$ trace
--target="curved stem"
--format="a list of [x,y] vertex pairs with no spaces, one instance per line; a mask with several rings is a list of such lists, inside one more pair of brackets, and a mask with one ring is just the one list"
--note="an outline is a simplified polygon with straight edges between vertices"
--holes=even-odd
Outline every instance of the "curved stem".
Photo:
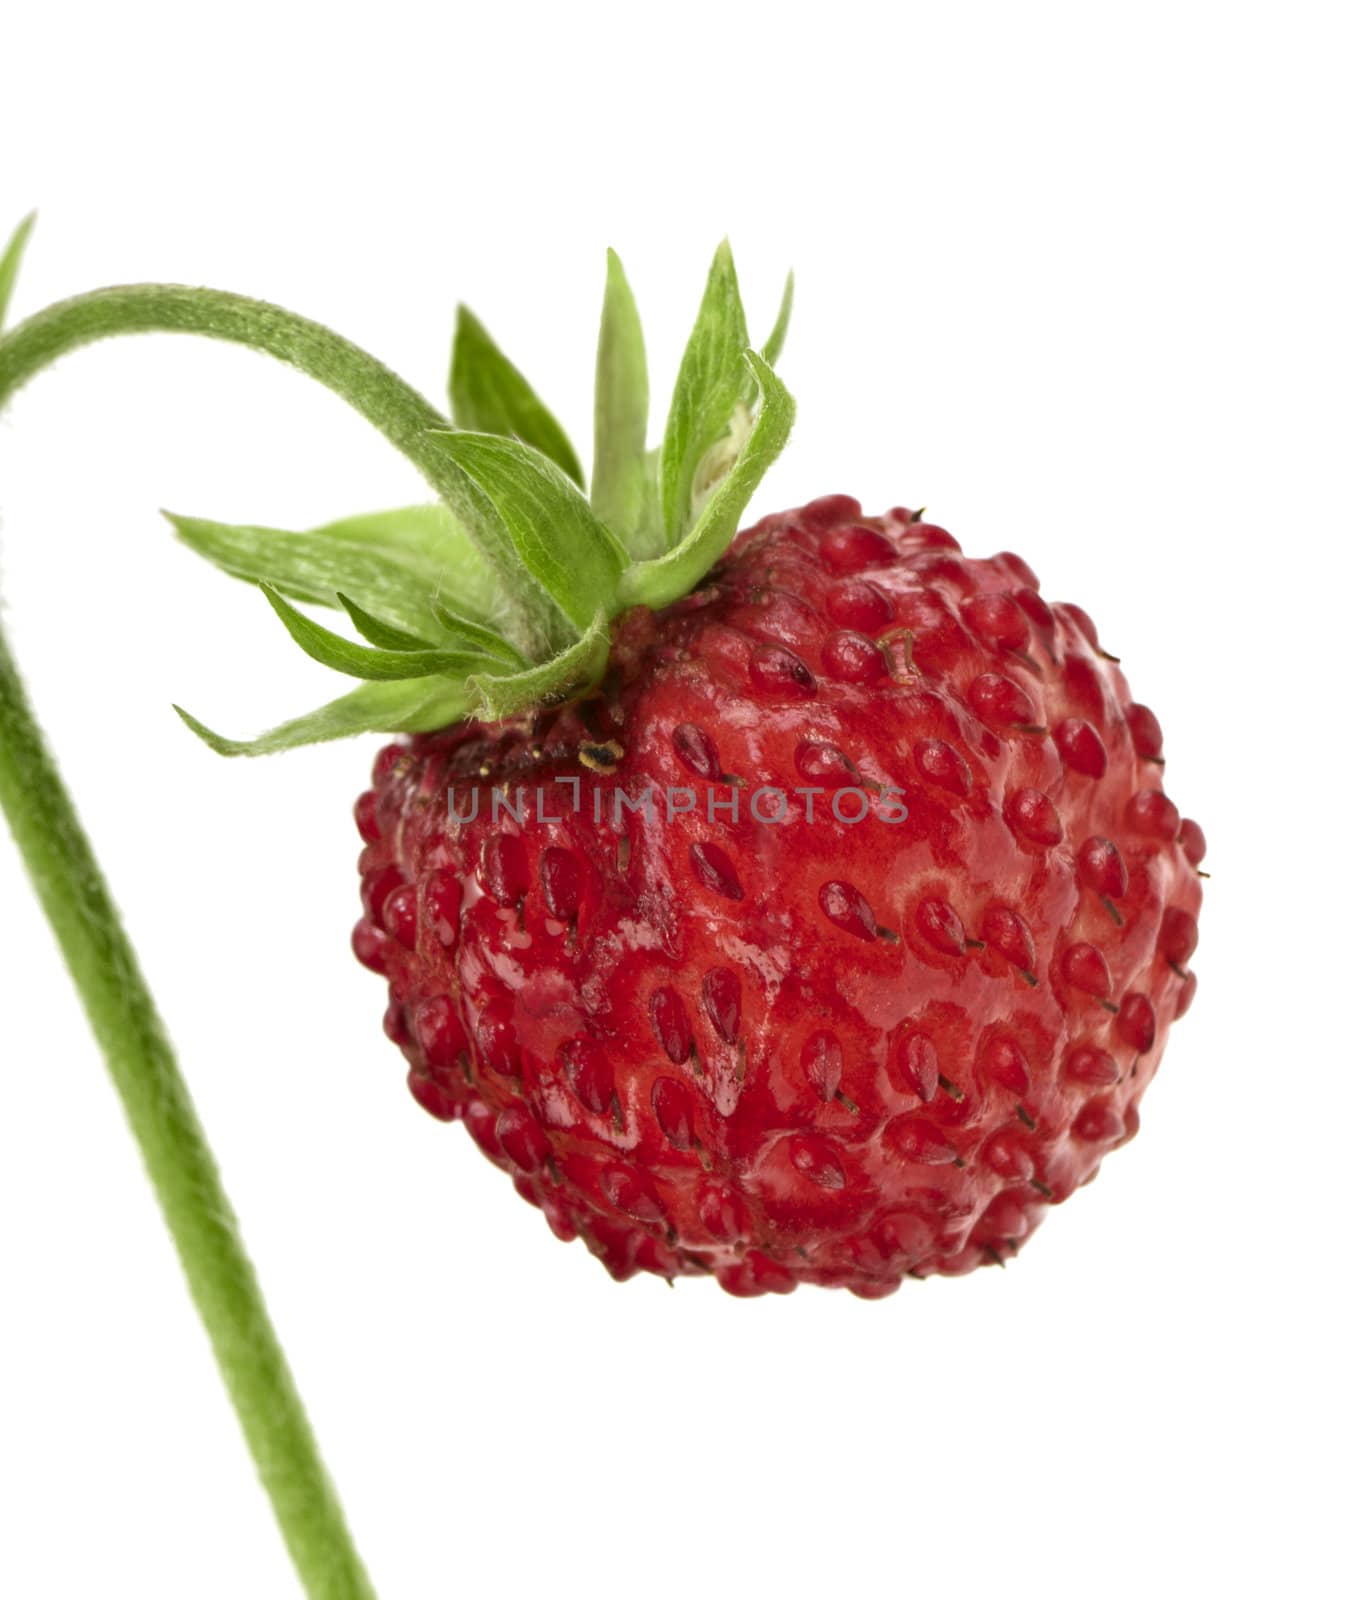
[[0,632],[0,802],[85,1006],[172,1234],[188,1283],[295,1565],[310,1596],[333,1600],[365,1600],[374,1593],[346,1527],[217,1170],[162,1024],[95,858],[28,704],[6,643]]
[[29,379],[71,350],[107,338],[147,332],[189,333],[245,345],[295,366],[336,393],[379,429],[422,473],[436,491],[450,499],[458,487],[430,431],[448,428],[447,419],[407,383],[369,354],[326,327],[266,302],[215,290],[174,285],[140,284],[103,289],[53,304],[13,328],[0,339],[0,408]]
[[[202,1128],[104,878],[28,702],[3,633],[0,629],[0,803],[72,974],[150,1176],[220,1369],[297,1571],[312,1600],[373,1600],[373,1592],[323,1463]],[[434,462],[424,429],[444,424],[433,408],[378,363],[325,329],[256,302],[213,292],[148,286],[105,291],[51,307],[0,340],[0,407],[20,384],[65,351],[105,336],[154,329],[196,332],[247,343],[302,368],[351,402],[433,479]]]
[[491,521],[479,518],[473,491],[441,442],[452,425],[423,396],[375,358],[326,327],[264,301],[215,290],[167,284],[139,284],[97,290],[44,308],[0,338],[0,409],[27,380],[71,350],[103,339],[147,332],[188,333],[243,345],[291,364],[341,397],[380,431],[414,465],[445,504],[462,516],[497,575],[498,623],[513,644],[530,656],[545,636],[551,605],[530,581],[510,549],[491,535]]

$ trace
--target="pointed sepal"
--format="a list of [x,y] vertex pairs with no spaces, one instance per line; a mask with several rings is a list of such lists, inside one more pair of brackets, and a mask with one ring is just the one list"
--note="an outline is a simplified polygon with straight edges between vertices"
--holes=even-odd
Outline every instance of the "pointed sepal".
[[485,626],[489,625],[493,601],[492,574],[461,523],[441,504],[429,504],[345,519],[303,533],[261,526],[237,525],[164,513],[180,541],[232,576],[255,583],[267,583],[293,600],[337,608],[340,594],[410,635],[438,642],[440,632],[434,613],[435,597],[446,593]]
[[761,350],[762,356],[769,366],[775,367],[784,347],[793,307],[795,280],[793,270],[787,276],[780,305],[776,319]]
[[395,733],[428,732],[451,724],[467,714],[471,705],[465,688],[431,678],[404,682],[366,682],[352,692],[250,740],[231,739],[217,733],[176,704],[174,710],[190,730],[220,756],[261,756],[370,732]]
[[337,600],[346,612],[357,632],[369,643],[378,648],[392,651],[413,652],[425,651],[434,648],[428,641],[406,632],[365,610],[347,595],[338,592]]
[[519,441],[482,433],[454,432],[441,435],[443,451],[479,493],[474,515],[480,532],[491,522],[492,544],[505,544],[539,588],[551,600],[570,629],[566,645],[585,632],[597,614],[610,615],[625,556],[618,541],[595,515],[587,500],[548,457]]
[[314,621],[295,608],[268,584],[261,584],[261,590],[296,644],[318,663],[343,674],[373,681],[395,681],[436,676],[462,680],[466,673],[481,664],[481,658],[474,653],[431,649],[379,648],[357,644]]
[[757,412],[733,456],[725,456],[725,470],[706,484],[704,505],[686,537],[666,556],[629,567],[618,591],[621,606],[664,607],[691,590],[707,573],[731,543],[743,513],[765,473],[783,449],[794,421],[794,400],[763,358],[750,350],[744,357],[760,396]]
[[460,649],[478,651],[483,657],[499,661],[513,670],[523,670],[528,664],[527,660],[497,633],[462,615],[438,600],[432,600],[431,605],[433,613],[447,639]]
[[649,395],[645,344],[635,300],[619,257],[610,249],[595,376],[594,457],[590,500],[597,517],[615,532],[633,559],[641,559],[663,552],[664,543],[648,470],[647,441]]
[[744,378],[743,356],[750,343],[732,254],[727,241],[721,244],[714,258],[694,328],[686,346],[675,385],[660,457],[660,497],[667,548],[673,548],[681,542],[693,522],[695,482],[704,457],[731,427],[735,411],[740,404]]
[[519,370],[505,356],[477,317],[466,306],[459,306],[449,381],[450,406],[455,426],[467,431],[501,435],[528,444],[552,460],[575,483],[583,488],[583,472],[575,452],[562,427]]
[[26,247],[36,222],[36,211],[23,218],[14,231],[0,256],[0,334],[4,331],[10,301]]

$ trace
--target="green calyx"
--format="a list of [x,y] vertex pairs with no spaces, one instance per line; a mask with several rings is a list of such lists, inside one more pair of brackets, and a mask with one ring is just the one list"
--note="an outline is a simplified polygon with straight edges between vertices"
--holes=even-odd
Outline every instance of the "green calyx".
[[[619,259],[610,251],[596,366],[593,461],[588,495],[579,458],[560,424],[470,311],[459,311],[448,386],[452,418],[443,416],[387,369],[331,332],[272,306],[212,291],[153,285],[104,290],[47,309],[0,338],[0,406],[25,379],[70,347],[135,330],[194,332],[250,345],[292,363],[343,395],[412,460],[437,494],[432,503],[350,518],[303,532],[169,515],[178,538],[227,573],[256,585],[300,649],[320,663],[359,682],[350,692],[251,741],[225,740],[182,711],[187,725],[221,754],[262,754],[367,731],[424,732],[467,717],[495,720],[583,693],[604,674],[613,620],[633,606],[667,606],[696,585],[727,548],[756,486],[787,440],[795,406],[772,369],[786,334],[792,283],[760,354],[751,346],[730,248],[722,243],[713,261],[696,321],[681,361],[662,442],[649,449],[646,354],[636,305]],[[30,223],[0,258],[0,319],[4,313]],[[301,607],[325,607],[340,614],[341,631],[322,624]]]

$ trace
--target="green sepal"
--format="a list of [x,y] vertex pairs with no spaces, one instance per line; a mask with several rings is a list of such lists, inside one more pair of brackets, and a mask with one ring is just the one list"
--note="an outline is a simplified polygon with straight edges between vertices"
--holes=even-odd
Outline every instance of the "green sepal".
[[[350,516],[324,525],[317,531],[323,538],[359,549],[371,549],[403,562],[430,583],[433,594],[451,592],[459,609],[492,626],[503,609],[495,572],[462,519],[442,501]],[[354,592],[345,585],[342,592]]]
[[518,439],[544,454],[581,488],[585,479],[579,460],[563,429],[519,370],[508,360],[477,317],[467,307],[459,305],[449,381],[449,395],[454,423],[460,429]]
[[466,672],[481,665],[481,657],[476,653],[427,649],[412,650],[375,648],[359,645],[322,626],[294,608],[271,585],[261,584],[260,588],[293,639],[305,653],[320,664],[347,675],[375,681],[395,681],[434,676],[463,678]]
[[216,753],[225,756],[259,756],[370,732],[399,733],[429,732],[461,720],[471,709],[465,687],[437,679],[421,679],[408,682],[366,683],[347,694],[311,712],[291,720],[252,740],[232,740],[216,733],[179,706],[173,707],[184,723]]
[[526,659],[497,633],[461,615],[437,600],[432,600],[431,608],[438,623],[448,637],[460,648],[476,650],[484,657],[497,660],[515,669],[522,669],[528,665]]
[[762,357],[770,366],[775,367],[785,344],[793,306],[794,292],[794,272],[790,271],[787,276],[776,320],[761,350]]
[[597,516],[620,537],[631,557],[642,560],[665,549],[657,515],[648,515],[649,484],[646,445],[649,397],[645,344],[635,300],[618,255],[608,250],[607,275],[596,364],[594,422],[594,459],[590,501]]
[[744,355],[761,397],[758,413],[735,461],[710,494],[689,535],[664,557],[632,566],[623,576],[618,595],[620,607],[643,605],[656,609],[671,604],[694,587],[731,544],[741,517],[759,483],[784,446],[794,420],[794,400],[766,362],[751,350]]
[[475,519],[480,534],[487,519],[494,517],[499,531],[492,539],[497,544],[502,533],[517,558],[570,625],[568,644],[585,633],[596,614],[609,615],[625,555],[615,537],[597,518],[585,498],[547,456],[519,441],[482,433],[456,432],[441,434],[442,449],[481,496]]
[[339,592],[408,634],[435,640],[438,631],[433,602],[440,592],[453,593],[456,605],[485,626],[491,619],[492,573],[458,520],[440,503],[348,518],[305,533],[248,525],[234,525],[164,513],[178,536],[191,549],[234,577],[257,583],[267,583],[292,599],[337,608]]
[[608,659],[609,633],[606,619],[600,616],[595,618],[582,637],[566,650],[544,663],[510,675],[497,675],[478,672],[467,679],[467,687],[475,703],[476,714],[488,721],[498,720],[540,705],[557,704],[592,687],[602,675]]
[[337,599],[346,612],[357,631],[368,643],[382,649],[407,652],[432,650],[434,646],[428,641],[403,631],[366,611],[348,596],[338,592]]
[[0,256],[0,333],[4,330],[10,300],[26,246],[36,221],[36,213],[32,212],[23,219],[14,231]]
[[704,458],[729,428],[744,385],[743,356],[750,343],[731,250],[727,240],[716,251],[697,318],[682,359],[669,412],[660,459],[660,498],[667,548],[679,545],[694,519],[693,506],[695,482]]

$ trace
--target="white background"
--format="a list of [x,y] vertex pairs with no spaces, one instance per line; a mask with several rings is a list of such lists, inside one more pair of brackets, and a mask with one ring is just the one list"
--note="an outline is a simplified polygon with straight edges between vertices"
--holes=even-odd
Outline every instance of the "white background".
[[[1176,1030],[1136,1141],[1004,1272],[907,1287],[878,1305],[819,1291],[739,1304],[706,1283],[613,1285],[578,1244],[564,1249],[464,1137],[417,1112],[379,1025],[382,987],[349,957],[357,843],[348,812],[378,741],[228,765],[198,746],[168,711],[175,698],[226,731],[251,732],[330,693],[252,594],[173,546],[155,508],[295,526],[418,496],[410,470],[332,398],[249,353],[160,339],[85,352],[26,390],[0,423],[3,595],[18,654],[169,1019],[291,1356],[381,1595],[1068,1595],[1332,1593],[1340,1582],[1342,1391],[1341,655],[1344,393],[1341,12],[1329,5],[845,6],[334,8],[31,5],[7,18],[0,106],[0,229],[42,207],[15,313],[99,283],[162,277],[262,294],[332,323],[441,398],[454,300],[468,299],[583,441],[605,245],[622,250],[646,316],[656,397],[666,394],[714,243],[732,234],[755,327],[766,327],[788,264],[801,284],[783,375],[800,400],[800,426],[758,509],[846,490],[868,505],[924,504],[974,552],[1020,551],[1054,596],[1084,604],[1167,730],[1167,787],[1211,840],[1197,1005]],[[0,834],[0,1590],[15,1596],[290,1597],[292,1580],[110,1088],[8,839]]]

